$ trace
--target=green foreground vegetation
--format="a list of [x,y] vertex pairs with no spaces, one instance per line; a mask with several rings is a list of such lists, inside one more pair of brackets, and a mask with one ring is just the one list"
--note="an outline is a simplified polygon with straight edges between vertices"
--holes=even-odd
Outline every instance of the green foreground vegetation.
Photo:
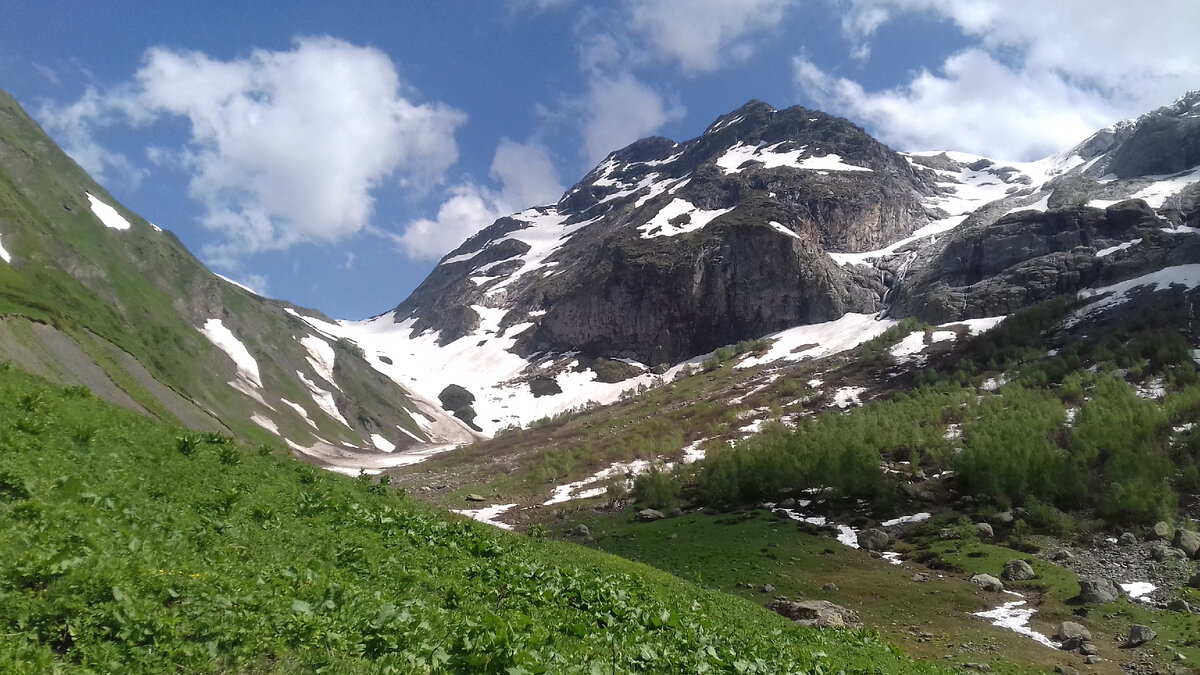
[[704,673],[926,673],[940,668],[910,660],[867,631],[805,630],[746,601],[701,588],[656,570],[580,547],[515,535],[435,511],[376,481],[329,475],[264,448],[247,449],[218,434],[195,435],[108,405],[81,387],[59,388],[4,364],[0,375],[0,672],[235,672]]

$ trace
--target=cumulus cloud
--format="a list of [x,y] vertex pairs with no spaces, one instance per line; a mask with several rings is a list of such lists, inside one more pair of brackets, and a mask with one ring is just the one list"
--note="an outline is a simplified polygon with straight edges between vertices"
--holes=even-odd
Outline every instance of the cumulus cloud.
[[665,124],[683,118],[687,111],[680,102],[668,99],[630,73],[624,72],[609,76],[597,76],[591,80],[588,93],[582,104],[583,114],[583,152],[586,163],[590,166],[611,152],[652,133]]
[[[179,52],[160,47],[148,50],[133,82],[107,93],[89,92],[81,101],[46,115],[49,127],[85,140],[91,127],[123,122],[136,125],[173,117],[187,120],[191,138],[179,149],[154,148],[153,155],[161,162],[186,168],[191,173],[188,194],[207,209],[201,223],[222,235],[222,241],[204,250],[214,264],[230,266],[246,255],[306,241],[337,241],[361,231],[371,221],[375,190],[391,180],[413,192],[435,187],[459,155],[453,134],[466,115],[440,103],[415,103],[386,53],[326,37],[297,39],[291,51],[256,50],[244,59],[222,61],[198,52]],[[97,160],[83,151],[80,161],[112,163],[112,156],[103,155]]]
[[514,213],[530,206],[557,202],[564,190],[548,150],[538,142],[519,143],[502,138],[494,154],[488,175],[497,186],[493,188],[466,182],[448,189],[448,196],[439,208],[435,217],[417,219],[407,225],[403,233],[393,237],[409,258],[436,260],[500,217]]
[[629,28],[658,59],[676,65],[686,74],[711,72],[728,65],[745,61],[754,52],[754,41],[774,30],[795,0],[628,0],[627,5]]
[[1018,159],[1041,156],[1066,147],[1100,127],[1166,103],[1200,83],[1200,43],[1191,36],[1200,20],[1200,6],[1189,0],[1165,0],[1159,3],[1116,3],[1098,10],[1094,2],[1075,0],[1047,3],[1031,0],[850,0],[842,25],[854,55],[867,59],[872,36],[880,27],[902,15],[917,15],[951,23],[975,44],[947,58],[938,68],[919,70],[903,85],[881,91],[867,91],[852,79],[832,77],[803,56],[794,60],[794,76],[799,89],[821,105],[865,122],[884,140],[908,149],[951,148]]

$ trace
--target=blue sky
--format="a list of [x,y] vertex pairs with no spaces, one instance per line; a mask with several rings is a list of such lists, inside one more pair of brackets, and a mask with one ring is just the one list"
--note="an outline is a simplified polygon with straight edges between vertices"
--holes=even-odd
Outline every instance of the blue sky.
[[556,199],[605,154],[645,135],[693,138],[717,117],[756,97],[780,108],[798,104],[846,116],[898,150],[952,149],[1008,159],[1033,159],[1067,147],[1096,129],[1164,104],[1200,85],[1200,2],[1173,0],[1152,3],[1010,0],[616,0],[600,3],[565,0],[402,2],[173,3],[9,0],[0,29],[0,86],[12,93],[61,145],[128,207],[174,233],[213,270],[276,297],[321,310],[336,318],[361,318],[386,311],[405,298],[442,255],[497,216]]

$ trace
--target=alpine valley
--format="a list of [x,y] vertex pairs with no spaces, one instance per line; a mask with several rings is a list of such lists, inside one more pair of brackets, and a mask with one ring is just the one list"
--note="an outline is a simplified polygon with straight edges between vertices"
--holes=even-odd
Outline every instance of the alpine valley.
[[679,673],[1192,672],[1200,657],[1200,430],[1200,327],[1200,91],[1041,160],[1015,163],[949,151],[898,153],[838,116],[750,101],[687,142],[648,137],[612,153],[556,202],[501,218],[446,255],[418,288],[390,311],[365,321],[343,321],[259,295],[211,273],[169,232],[128,211],[53,144],[10,96],[0,94],[0,669],[16,672],[675,672]]

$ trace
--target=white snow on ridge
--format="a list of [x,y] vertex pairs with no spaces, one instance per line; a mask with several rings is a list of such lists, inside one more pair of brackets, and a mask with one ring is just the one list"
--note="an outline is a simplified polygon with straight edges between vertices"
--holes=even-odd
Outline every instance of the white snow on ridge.
[[741,165],[748,161],[762,162],[764,168],[786,167],[824,171],[861,171],[872,172],[870,168],[848,164],[838,154],[830,154],[822,156],[811,156],[801,160],[801,155],[808,149],[806,145],[792,150],[779,152],[775,151],[783,142],[763,147],[746,145],[739,143],[729,149],[714,162],[726,174],[739,172]]
[[1081,298],[1088,298],[1102,296],[1099,300],[1079,309],[1074,316],[1079,318],[1113,305],[1120,304],[1128,299],[1128,292],[1139,287],[1148,286],[1154,291],[1177,284],[1192,288],[1200,286],[1200,264],[1190,264],[1164,268],[1146,275],[1100,288],[1085,289],[1079,293]]
[[[262,297],[259,293],[248,286],[223,275],[214,273],[218,277],[227,282],[233,285],[254,295]],[[161,230],[155,226],[151,225],[156,229]]]
[[736,368],[746,368],[778,360],[797,360],[822,357],[852,348],[876,336],[898,322],[891,319],[878,319],[876,314],[847,313],[840,318],[829,322],[799,326],[766,336],[766,339],[773,341],[770,349],[763,355],[744,359],[737,364]]
[[484,523],[508,530],[512,530],[513,526],[498,520],[499,516],[516,506],[515,502],[513,504],[505,504],[495,505],[473,510],[453,510],[454,512],[468,517],[480,522]]
[[[688,201],[680,198],[675,198],[661,209],[651,220],[637,228],[642,232],[641,238],[652,238],[660,236],[675,236],[701,229],[714,219],[731,211],[733,208],[710,210],[703,210],[696,207]],[[688,216],[687,222],[673,224],[669,221],[684,215]]]
[[1141,238],[1129,241],[1097,251],[1096,256],[1098,258],[1106,257],[1121,250],[1125,250],[1141,242]]
[[126,230],[130,229],[131,224],[111,206],[105,203],[89,193],[84,192],[89,200],[92,211],[103,224],[111,229]]
[[273,434],[278,435],[279,433],[278,427],[274,421],[255,412],[251,417],[251,421]]
[[283,398],[279,398],[281,402],[295,411],[311,426],[315,429],[318,428],[316,424],[309,416],[306,410],[299,404]]
[[256,361],[242,342],[236,338],[220,319],[209,319],[199,331],[217,347],[227,354],[235,363],[239,377],[258,389],[263,387],[258,365]]
[[1189,185],[1200,181],[1200,165],[1188,171],[1170,176],[1151,176],[1147,178],[1155,179],[1153,183],[1132,195],[1131,199],[1144,199],[1150,207],[1156,209],[1162,208],[1167,198],[1177,194]]
[[11,264],[12,258],[10,253],[0,243],[0,259],[3,259],[4,262]]
[[1004,628],[1030,638],[1050,648],[1058,649],[1060,645],[1043,634],[1033,630],[1029,625],[1032,617],[1036,613],[1036,609],[1023,607],[1027,602],[1024,598],[1001,604],[1000,607],[987,611],[974,613],[973,616],[989,620],[993,626]]

